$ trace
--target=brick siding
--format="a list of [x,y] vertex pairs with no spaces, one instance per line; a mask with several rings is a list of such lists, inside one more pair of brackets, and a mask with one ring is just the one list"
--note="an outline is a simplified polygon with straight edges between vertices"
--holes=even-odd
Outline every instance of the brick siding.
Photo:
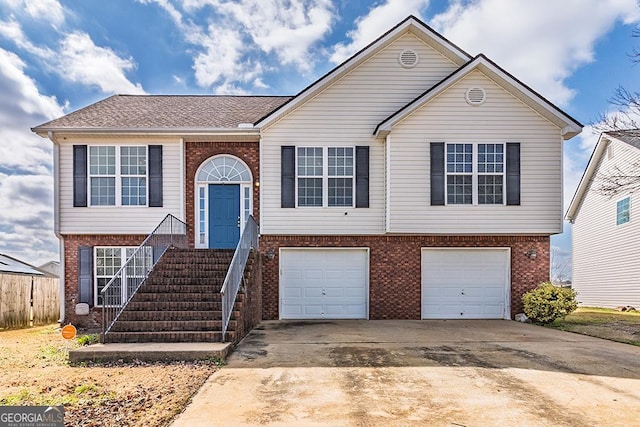
[[64,274],[65,298],[65,316],[64,323],[71,323],[80,328],[96,329],[100,327],[102,313],[100,308],[92,307],[88,316],[77,316],[75,313],[75,307],[78,301],[78,248],[82,246],[139,246],[147,236],[137,235],[63,235],[65,252],[64,255],[65,269]]
[[[195,175],[197,170],[204,161],[213,156],[218,155],[227,154],[238,158],[245,162],[250,169],[254,183],[260,180],[259,167],[259,142],[185,142],[185,149],[186,168],[185,195],[186,199],[185,210],[186,221],[189,231],[189,246],[194,247],[195,213],[194,203],[195,179]],[[259,187],[253,186],[253,215],[257,222],[259,222]]]
[[[549,278],[549,260],[550,240],[548,236],[288,236],[262,235],[260,249],[264,256],[270,250],[274,250],[275,258],[270,260],[265,256],[263,264],[263,320],[279,319],[279,247],[368,247],[370,251],[369,292],[369,319],[421,319],[421,247],[511,247],[511,319],[523,309],[521,298],[523,294]],[[538,253],[536,259],[531,259],[524,254],[531,249],[535,249]]]

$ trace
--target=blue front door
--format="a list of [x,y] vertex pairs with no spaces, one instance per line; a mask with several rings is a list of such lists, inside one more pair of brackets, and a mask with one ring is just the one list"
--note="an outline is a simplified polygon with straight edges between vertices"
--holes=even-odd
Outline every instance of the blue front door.
[[238,243],[240,234],[240,185],[209,184],[209,247],[219,249],[235,249]]

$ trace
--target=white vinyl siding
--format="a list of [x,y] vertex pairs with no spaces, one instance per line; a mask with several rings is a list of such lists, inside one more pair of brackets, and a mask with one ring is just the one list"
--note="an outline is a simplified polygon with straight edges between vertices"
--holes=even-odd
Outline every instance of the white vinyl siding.
[[[112,137],[93,138],[68,137],[64,140],[60,137],[60,233],[65,234],[149,234],[168,213],[182,219],[183,206],[182,189],[182,151],[180,141],[176,139],[148,138],[134,138],[130,137],[116,138]],[[105,206],[73,207],[73,144],[79,145],[98,146],[134,146],[163,145],[163,207],[131,206]]]
[[[620,194],[611,198],[596,193],[597,182],[586,191],[573,225],[573,266],[572,285],[578,294],[577,298],[582,306],[616,307],[630,305],[640,308],[640,265],[638,254],[640,246],[640,221],[633,209],[640,204],[640,196],[636,193],[630,195]],[[610,158],[606,154],[602,156],[597,171],[604,173],[613,165],[618,165],[622,168],[640,160],[640,150],[618,141],[612,141],[614,156]],[[629,196],[631,209],[629,222],[617,226],[617,202]]]
[[[261,232],[265,234],[382,234],[385,227],[385,163],[384,142],[374,139],[373,132],[377,124],[401,108],[427,89],[458,68],[453,63],[411,34],[406,34],[354,69],[325,90],[264,130],[261,145]],[[370,208],[308,208],[282,209],[280,194],[280,160],[281,146],[315,147],[369,146]],[[398,61],[398,56],[404,49],[414,49],[418,54],[421,61],[415,67],[408,69],[401,66]]]
[[[551,234],[562,232],[562,141],[560,130],[478,71],[474,71],[407,118],[395,125],[390,134],[389,163],[390,212],[389,231],[400,233],[474,234]],[[430,206],[430,173],[429,142],[440,142],[465,144],[471,141],[476,144],[521,143],[521,206],[493,204]],[[486,101],[480,106],[469,105],[465,100],[465,94],[469,87],[482,87],[486,92]]]

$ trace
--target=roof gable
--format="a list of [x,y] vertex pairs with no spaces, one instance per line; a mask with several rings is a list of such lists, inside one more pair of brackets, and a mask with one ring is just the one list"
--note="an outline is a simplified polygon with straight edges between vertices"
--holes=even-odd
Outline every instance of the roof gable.
[[581,206],[594,178],[598,171],[598,167],[610,141],[617,141],[639,150],[638,155],[640,159],[640,130],[625,130],[627,131],[605,132],[601,134],[589,160],[582,177],[577,187],[571,202],[565,216],[568,221],[574,222],[579,212]]
[[445,38],[419,19],[413,16],[409,16],[404,20],[358,52],[307,87],[286,103],[255,122],[255,127],[263,127],[267,126],[305,102],[335,82],[355,68],[408,32],[412,33],[426,44],[459,66],[464,64],[471,59],[470,55]]
[[504,70],[481,53],[437,84],[430,88],[404,107],[380,123],[373,132],[378,137],[384,136],[390,132],[393,126],[414,112],[475,70],[480,71],[500,86],[518,98],[542,116],[562,129],[563,139],[569,139],[581,132],[583,125],[561,110],[549,101]]

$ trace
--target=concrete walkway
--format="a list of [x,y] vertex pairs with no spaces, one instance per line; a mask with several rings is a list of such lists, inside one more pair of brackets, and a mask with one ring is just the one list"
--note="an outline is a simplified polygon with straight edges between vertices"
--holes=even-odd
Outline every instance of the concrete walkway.
[[173,426],[353,426],[487,426],[514,425],[533,426],[640,425],[640,348],[632,346],[510,321],[343,321],[309,322],[277,321],[263,323],[242,341],[229,357],[227,366],[210,377],[184,412],[175,419]]
[[105,344],[96,344],[69,351],[69,361],[75,363],[91,361],[98,362],[116,361],[121,360],[126,361],[139,360],[148,362],[181,360],[188,361],[204,360],[217,358],[221,360],[225,360],[231,348],[231,343],[137,343],[133,344],[127,343],[109,343]]

